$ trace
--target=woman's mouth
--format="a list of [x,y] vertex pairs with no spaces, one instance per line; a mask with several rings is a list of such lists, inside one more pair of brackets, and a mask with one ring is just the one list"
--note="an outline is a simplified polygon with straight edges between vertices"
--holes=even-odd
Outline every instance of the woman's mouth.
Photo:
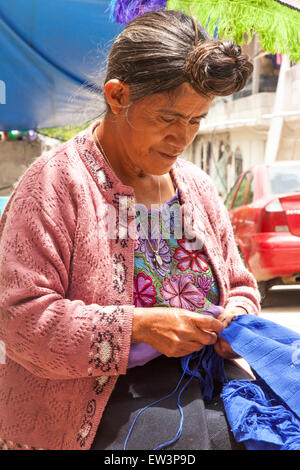
[[179,155],[180,154],[175,155],[167,154],[162,152],[158,152],[161,156],[169,160],[173,160],[173,161],[177,159]]

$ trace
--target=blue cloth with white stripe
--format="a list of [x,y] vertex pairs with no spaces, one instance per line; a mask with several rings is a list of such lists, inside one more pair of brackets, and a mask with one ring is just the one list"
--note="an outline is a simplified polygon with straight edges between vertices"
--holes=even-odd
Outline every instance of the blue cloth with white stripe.
[[[224,361],[214,350],[213,346],[206,346],[202,350],[181,358],[181,364],[183,373],[175,389],[168,395],[148,405],[140,411],[133,422],[125,442],[125,449],[136,420],[144,410],[148,408],[178,392],[182,380],[185,375],[198,378],[204,399],[211,400],[213,393],[215,380],[224,384],[221,396],[223,400],[226,414],[236,441],[243,442],[247,450],[300,450],[300,335],[296,332],[265,319],[251,315],[243,315],[235,318],[231,323],[220,335],[224,339],[229,342],[233,350],[247,360],[255,374],[257,380],[233,380],[228,382],[224,370]],[[175,438],[161,444],[155,448],[160,449],[173,443],[181,437],[184,418],[180,402],[182,394],[190,382],[189,380],[179,391],[177,405],[181,415],[179,427]]]
[[243,441],[247,449],[265,449],[300,450],[300,335],[296,332],[268,320],[251,315],[243,315],[234,319],[228,327],[219,335],[230,343],[233,350],[247,361],[253,370],[257,378],[255,381],[235,380],[224,385],[222,393],[226,414],[236,440],[239,442]]

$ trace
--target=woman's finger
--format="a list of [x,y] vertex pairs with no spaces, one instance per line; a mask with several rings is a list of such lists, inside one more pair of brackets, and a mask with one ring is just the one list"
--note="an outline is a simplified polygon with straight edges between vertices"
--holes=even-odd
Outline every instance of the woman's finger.
[[217,340],[218,337],[216,333],[203,330],[199,330],[199,332],[197,335],[197,339],[199,342],[199,344],[206,345],[215,344]]
[[234,352],[230,345],[227,341],[220,337],[218,337],[218,339],[214,346],[214,348],[217,353],[217,354],[226,359],[230,359],[237,358],[240,356],[238,354]]
[[222,323],[219,319],[215,319],[214,317],[206,315],[197,314],[197,316],[193,316],[193,320],[198,329],[214,332],[215,332],[219,333],[223,331],[224,327]]

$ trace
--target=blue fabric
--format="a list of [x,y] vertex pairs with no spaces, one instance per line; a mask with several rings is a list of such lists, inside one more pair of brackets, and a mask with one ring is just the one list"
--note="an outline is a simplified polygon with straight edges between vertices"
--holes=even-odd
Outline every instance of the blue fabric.
[[299,356],[300,335],[294,331],[265,319],[250,315],[242,315],[233,320],[229,326],[220,335],[229,342],[233,350],[247,360],[257,377],[256,381],[231,381],[223,387],[222,396],[228,420],[237,441],[243,441],[247,449],[270,449],[295,450],[300,449],[300,364]]
[[[224,384],[221,396],[223,400],[226,414],[236,441],[243,442],[247,450],[300,450],[300,334],[265,319],[251,315],[243,315],[234,319],[231,324],[219,335],[229,342],[233,350],[246,359],[254,371],[257,378],[253,381],[243,380],[233,380],[228,382],[225,373],[223,360],[215,352],[213,346],[206,346],[200,351],[181,358],[183,373],[176,387],[171,394],[149,405],[140,411],[133,423],[126,439],[125,446],[132,431],[136,420],[144,410],[176,393],[185,375],[198,378],[204,399],[209,401],[212,397],[215,380]],[[190,382],[190,380],[179,390],[177,404],[181,416],[179,428],[174,438],[167,442],[161,444],[155,449],[160,449],[180,439],[184,417],[180,403],[181,395]]]
[[[89,79],[90,74],[94,74],[103,63],[110,47],[109,43],[124,27],[113,23],[109,20],[108,0],[62,0],[58,2],[51,0],[12,0],[0,4],[0,38],[1,60],[0,89],[0,130],[8,131],[14,129],[23,130],[36,129],[81,123],[85,120],[94,119],[98,113],[86,116],[82,111],[91,104],[91,98],[78,94],[78,88]],[[99,111],[97,94],[92,98],[96,105],[94,108]]]
[[[213,346],[206,346],[201,350],[181,358],[181,366],[187,375],[198,378],[204,400],[211,400],[214,389],[214,382],[217,381],[222,384],[227,381],[226,375],[224,369],[224,360],[219,355],[215,353]],[[198,363],[197,367],[191,366],[196,359]]]

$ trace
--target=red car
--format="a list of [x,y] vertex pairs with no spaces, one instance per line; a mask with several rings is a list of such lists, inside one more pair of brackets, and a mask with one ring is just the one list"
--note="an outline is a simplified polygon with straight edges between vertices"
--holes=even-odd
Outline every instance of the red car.
[[264,299],[269,288],[277,284],[300,284],[300,161],[283,161],[267,165],[254,166],[242,174],[226,197],[225,204],[228,210],[235,235],[235,239],[241,255],[247,267],[254,274]]

